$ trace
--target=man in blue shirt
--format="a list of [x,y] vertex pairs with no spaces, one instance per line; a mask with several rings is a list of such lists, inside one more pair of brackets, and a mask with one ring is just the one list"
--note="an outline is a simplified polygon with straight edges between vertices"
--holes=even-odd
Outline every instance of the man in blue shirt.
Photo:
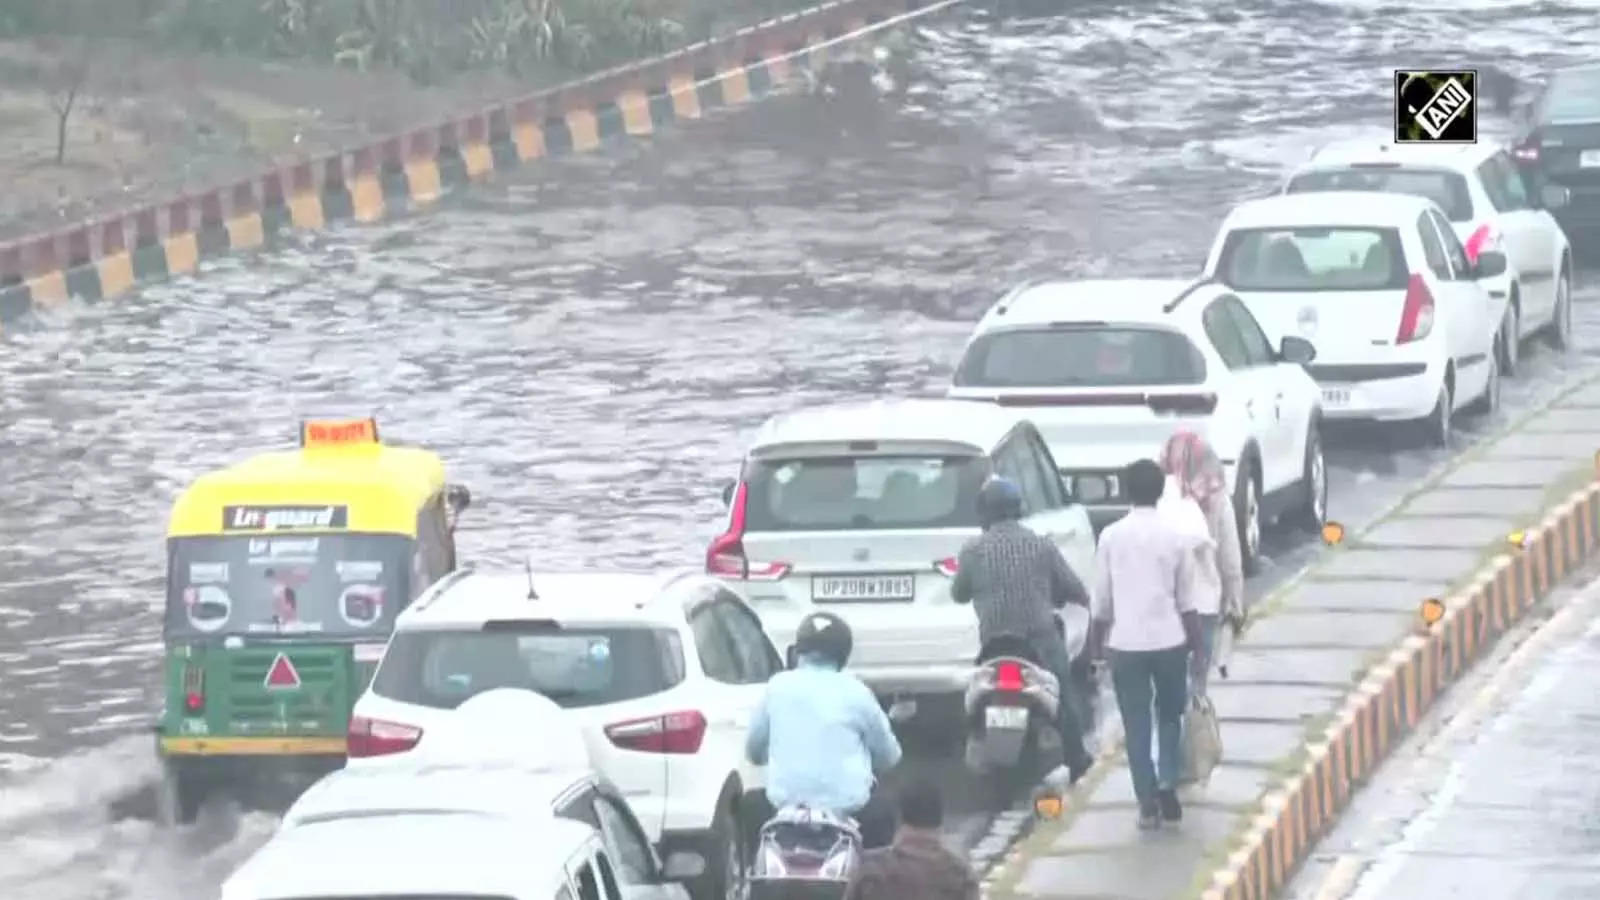
[[802,620],[795,639],[796,667],[773,676],[750,724],[746,750],[752,763],[767,766],[767,799],[776,809],[796,804],[856,818],[866,847],[884,846],[893,838],[894,817],[875,789],[876,775],[895,767],[902,753],[889,721],[870,689],[855,676],[842,671],[853,646],[849,625],[832,613],[815,613]]

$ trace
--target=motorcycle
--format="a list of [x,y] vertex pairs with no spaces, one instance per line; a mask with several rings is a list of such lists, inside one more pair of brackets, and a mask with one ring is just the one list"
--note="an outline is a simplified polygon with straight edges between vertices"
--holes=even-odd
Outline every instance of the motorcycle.
[[993,636],[980,650],[963,698],[967,736],[966,761],[968,768],[990,782],[992,795],[1002,808],[1010,806],[1021,790],[1037,782],[1060,759],[1061,741],[1058,724],[1061,703],[1079,702],[1079,717],[1087,733],[1093,729],[1093,679],[1082,664],[1087,629],[1068,629],[1058,613],[1057,626],[1067,639],[1068,657],[1074,660],[1072,675],[1083,698],[1076,702],[1026,639],[1012,635]]
[[860,863],[863,845],[859,828],[853,820],[824,811],[792,806],[779,810],[760,830],[750,878],[749,900],[841,900]]

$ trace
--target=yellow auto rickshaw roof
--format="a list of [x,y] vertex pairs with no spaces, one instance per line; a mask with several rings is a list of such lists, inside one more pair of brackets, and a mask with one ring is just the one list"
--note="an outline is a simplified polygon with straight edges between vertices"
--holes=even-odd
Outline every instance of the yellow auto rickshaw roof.
[[175,502],[169,524],[168,537],[222,535],[225,506],[347,506],[347,522],[342,531],[415,535],[419,510],[445,487],[445,470],[441,458],[434,452],[420,448],[369,443],[342,447],[308,448],[263,453],[226,468],[199,477]]

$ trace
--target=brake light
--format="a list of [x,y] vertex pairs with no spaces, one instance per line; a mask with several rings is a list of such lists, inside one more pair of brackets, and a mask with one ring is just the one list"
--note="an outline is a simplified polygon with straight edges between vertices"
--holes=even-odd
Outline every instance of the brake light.
[[755,581],[776,581],[786,576],[792,569],[791,563],[774,561],[752,561],[747,557],[742,544],[748,498],[748,485],[742,479],[738,484],[730,505],[730,519],[727,531],[713,540],[707,548],[705,570],[709,575]]
[[953,577],[957,574],[959,567],[958,560],[954,557],[950,557],[935,561],[932,564],[934,570],[938,573],[947,577]]
[[184,708],[187,714],[194,715],[203,712],[205,704],[204,689],[204,668],[189,664],[184,667],[183,678]]
[[1431,332],[1434,315],[1434,300],[1421,274],[1412,274],[1408,280],[1401,320],[1396,337],[1396,345],[1424,338]]
[[995,668],[995,689],[1000,692],[1015,693],[1022,691],[1024,686],[1022,667],[1018,662],[999,662]]
[[1530,142],[1513,148],[1511,154],[1518,162],[1533,163],[1538,162],[1540,155],[1540,149],[1538,144]]
[[422,728],[359,716],[351,716],[347,735],[347,756],[354,758],[373,757],[408,751],[417,744],[423,733]]
[[1500,236],[1489,224],[1485,224],[1474,231],[1465,242],[1464,248],[1468,261],[1476,261],[1481,251],[1497,249],[1500,243]]
[[612,744],[622,749],[651,753],[678,754],[693,754],[699,751],[707,726],[706,718],[699,712],[693,710],[669,713],[665,715],[626,721],[607,726],[604,731]]
[[1146,395],[1146,405],[1155,413],[1169,413],[1181,415],[1208,415],[1212,413],[1217,403],[1217,395],[1210,393],[1184,394]]

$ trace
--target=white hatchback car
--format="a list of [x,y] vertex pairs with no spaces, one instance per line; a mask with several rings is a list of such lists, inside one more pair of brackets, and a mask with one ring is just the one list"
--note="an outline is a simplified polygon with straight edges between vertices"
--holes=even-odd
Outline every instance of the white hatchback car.
[[1500,307],[1479,282],[1505,272],[1506,256],[1486,249],[1471,263],[1444,214],[1426,197],[1394,193],[1322,192],[1276,196],[1242,203],[1225,218],[1209,255],[1205,273],[1238,294],[1274,343],[1295,333],[1316,343],[1318,359],[1308,369],[1321,387],[1326,418],[1419,422],[1430,443],[1448,445],[1454,412],[1466,408],[1492,412],[1499,403],[1500,371],[1495,347]]
[[[890,712],[898,721],[915,712],[921,699],[939,721],[956,714],[979,648],[976,616],[970,606],[956,604],[949,594],[959,548],[979,531],[975,499],[981,483],[994,472],[1016,481],[1023,492],[1025,524],[1055,541],[1084,585],[1093,584],[1094,534],[1086,509],[1070,500],[1044,442],[1031,422],[994,405],[942,399],[900,399],[819,406],[776,416],[764,423],[748,449],[739,478],[723,487],[729,511],[723,530],[707,547],[706,571],[743,591],[775,642],[788,648],[802,617],[819,608],[833,611],[849,622],[855,639],[850,668],[891,703]],[[1068,648],[1083,643],[1087,614],[1068,607]]]
[[1530,191],[1506,150],[1493,142],[1465,145],[1399,145],[1369,141],[1342,141],[1323,147],[1291,175],[1283,190],[1287,194],[1337,190],[1350,190],[1413,194],[1430,198],[1447,217],[1471,263],[1483,249],[1502,251],[1509,259],[1504,275],[1481,280],[1493,299],[1503,304],[1497,350],[1503,374],[1514,374],[1520,355],[1520,341],[1539,331],[1559,350],[1570,343],[1571,314],[1572,256],[1568,238],[1554,216],[1542,206],[1540,194]]
[[445,577],[401,614],[371,684],[353,708],[348,746],[351,768],[412,748],[432,729],[446,722],[460,703],[491,688],[522,687],[553,699],[581,722],[594,766],[621,788],[652,841],[666,854],[683,848],[710,861],[694,892],[700,898],[736,897],[746,872],[747,795],[763,788],[764,771],[747,763],[744,750],[749,721],[771,675],[784,667],[757,618],[737,595],[702,573],[687,571],[661,577],[623,574],[486,574],[470,570]]
[[1245,305],[1221,284],[1166,279],[1035,281],[1010,291],[985,313],[967,344],[953,378],[951,397],[989,400],[1025,411],[1044,437],[1074,499],[1089,506],[1097,531],[1129,508],[1119,480],[1126,466],[1141,458],[1157,459],[1167,438],[1181,427],[1205,436],[1223,462],[1234,502],[1246,571],[1255,571],[1260,559],[1262,523],[1282,517],[1314,532],[1326,516],[1327,480],[1320,429],[1320,391],[1303,367],[1317,354],[1310,342],[1291,334],[1271,344]]
[[[294,802],[273,836],[223,883],[221,900],[329,900],[333,898],[492,897],[507,900],[686,900],[688,893],[679,882],[704,870],[704,860],[691,854],[676,854],[662,867],[622,794],[590,768],[581,736],[560,707],[526,691],[504,690],[486,693],[463,705],[454,735],[444,728],[429,735],[421,752],[389,758],[383,765],[352,767],[326,775]],[[508,716],[520,727],[504,728]]]

